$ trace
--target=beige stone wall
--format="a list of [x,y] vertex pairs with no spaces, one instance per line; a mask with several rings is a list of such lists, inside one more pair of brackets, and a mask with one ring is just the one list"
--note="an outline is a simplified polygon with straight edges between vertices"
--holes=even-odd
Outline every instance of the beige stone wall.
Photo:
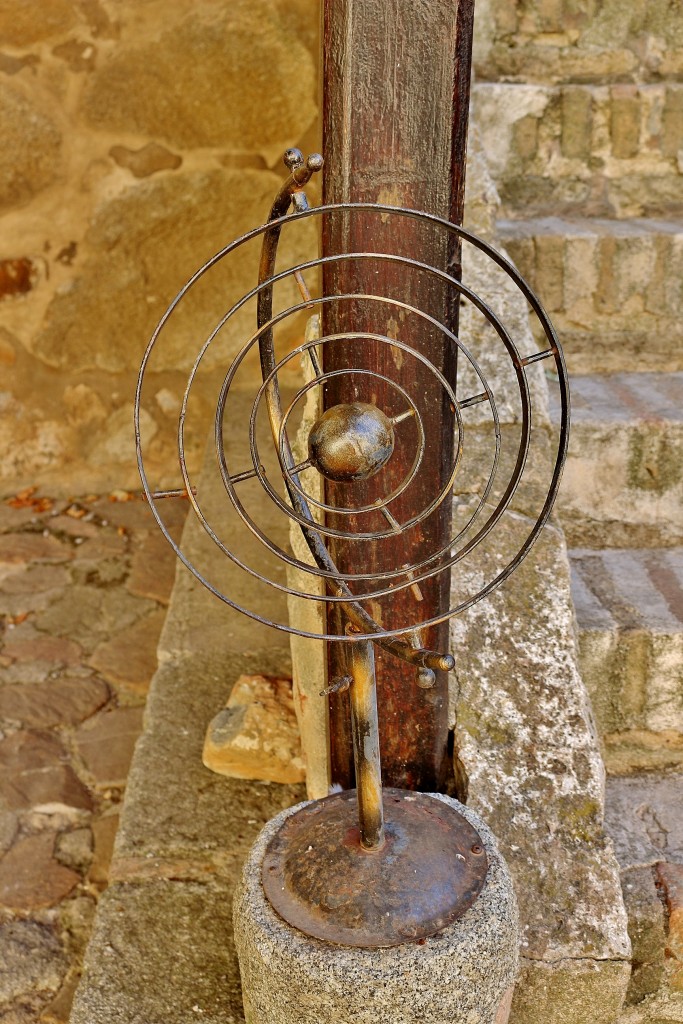
[[594,81],[635,83],[679,78],[683,69],[683,22],[679,0],[477,0],[475,62],[478,77],[483,80],[501,80],[522,82],[561,83]]
[[[281,153],[290,144],[310,149],[316,145],[318,0],[5,0],[0,0],[0,335],[0,495],[31,485],[53,493],[84,493],[138,487],[132,439],[132,404],[137,368],[150,333],[167,304],[196,267],[240,233],[263,221],[281,178]],[[170,465],[180,377],[171,355],[157,366],[145,422],[155,465]],[[227,281],[232,295],[253,286],[253,266],[237,264]],[[226,308],[224,284],[203,292],[208,315],[215,316]],[[175,342],[181,349],[197,343],[187,323]]]
[[580,210],[583,215],[621,218],[681,213],[683,204],[683,11],[678,0],[649,0],[648,4],[629,0],[548,0],[477,0],[475,55],[475,108],[490,165],[506,211],[524,208],[527,216],[566,214]]

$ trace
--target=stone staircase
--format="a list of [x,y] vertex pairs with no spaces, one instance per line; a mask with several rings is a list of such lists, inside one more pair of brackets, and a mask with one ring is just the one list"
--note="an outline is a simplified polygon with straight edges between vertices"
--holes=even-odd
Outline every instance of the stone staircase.
[[609,0],[595,8],[582,0],[571,5],[538,0],[522,5],[483,2],[475,51],[478,78],[474,99],[475,118],[502,203],[497,229],[504,246],[545,303],[562,339],[572,379],[572,437],[558,508],[569,546],[582,675],[591,698],[607,771],[606,827],[616,846],[633,950],[631,980],[621,1021],[663,1024],[683,1020],[683,773],[683,199],[683,20],[680,4],[660,0],[625,6]]
[[637,769],[680,769],[683,764],[683,685],[683,600],[683,548],[634,548],[601,550],[586,548],[571,551],[572,589],[578,625],[581,675],[590,695],[597,723],[604,743],[604,757],[609,773],[620,774]]
[[567,215],[534,217],[518,221],[505,219],[498,226],[500,237],[516,264],[534,281],[566,347],[572,371],[581,374],[601,374],[640,369],[645,373],[683,370],[683,325],[679,316],[683,298],[683,220],[637,217],[624,220]]

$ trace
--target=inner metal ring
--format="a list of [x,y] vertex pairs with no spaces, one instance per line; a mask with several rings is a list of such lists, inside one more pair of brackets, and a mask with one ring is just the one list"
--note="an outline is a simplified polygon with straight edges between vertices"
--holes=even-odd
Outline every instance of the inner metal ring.
[[[250,443],[252,447],[252,463],[262,484],[282,511],[301,525],[311,527],[311,522],[285,503],[268,483],[259,462],[258,451],[255,445],[255,423],[259,405],[270,382],[294,355],[331,342],[362,338],[389,345],[417,358],[432,371],[446,391],[453,405],[458,427],[458,442],[454,450],[453,466],[449,477],[440,491],[430,504],[401,526],[402,531],[412,528],[428,516],[444,501],[454,484],[462,454],[462,421],[460,411],[453,390],[439,370],[418,352],[405,344],[381,335],[364,332],[349,332],[344,334],[327,336],[304,344],[282,359],[263,382],[253,403],[250,424]],[[351,534],[347,531],[333,528],[316,522],[314,528],[322,535],[358,540],[378,540],[395,536],[395,531],[391,529]],[[222,430],[220,435],[219,466],[222,478],[229,495],[238,512],[248,515],[239,501],[232,485],[225,460]],[[282,473],[298,483],[298,476],[282,463],[282,453],[280,453]],[[269,540],[254,523],[256,534],[270,546]],[[343,370],[324,375],[328,377],[352,371]],[[392,497],[396,497],[406,488],[402,485]],[[373,511],[386,505],[386,500],[383,505],[369,506]],[[379,374],[369,373],[379,379],[388,379]],[[327,509],[336,513],[335,507],[322,505]],[[411,480],[419,466],[419,460],[412,473]],[[297,490],[305,495],[299,483]],[[282,445],[286,436],[281,434]],[[417,457],[421,462],[421,450]],[[360,579],[356,574],[353,579]]]
[[[262,384],[252,407],[252,419],[249,436],[253,436],[257,406],[271,379],[275,378],[284,365],[295,355],[330,342],[361,338],[380,342],[400,349],[425,363],[439,380],[451,399],[459,427],[459,435],[452,470],[446,484],[428,506],[406,523],[400,524],[402,532],[415,526],[434,511],[443,502],[453,486],[462,454],[462,430],[460,412],[453,390],[438,369],[419,353],[405,344],[385,336],[363,332],[350,332],[343,334],[327,336],[301,345],[277,364]],[[236,493],[226,463],[222,431],[220,431],[219,466],[224,485],[233,505],[245,524],[268,548],[290,564],[311,571],[311,564],[300,562],[271,541],[260,529],[247,513]],[[371,540],[385,539],[396,535],[393,530],[351,534],[307,519],[286,503],[271,488],[267,487],[274,501],[289,518],[323,535],[337,536],[344,539]],[[264,483],[264,474],[258,465],[257,452],[252,454],[255,469],[262,483]],[[222,425],[224,407],[219,403],[217,414],[217,446],[219,434],[218,414]],[[366,578],[374,579],[378,574],[354,575],[348,578],[355,580]],[[403,575],[405,571],[391,571],[391,576]],[[333,579],[341,579],[341,573],[331,574]],[[356,595],[356,599],[368,599],[371,595],[364,596]],[[316,566],[315,575],[320,576],[320,571]]]
[[[366,369],[346,368],[327,372],[306,383],[297,393],[284,414],[278,441],[278,449],[282,473],[287,476],[296,490],[308,501],[321,510],[343,515],[357,514],[381,510],[405,491],[414,478],[422,461],[425,444],[425,435],[421,417],[413,400],[405,389],[386,375]],[[294,408],[309,391],[329,379],[341,375],[354,375],[369,376],[387,383],[402,395],[413,412],[413,417],[418,433],[418,445],[416,455],[408,473],[400,485],[379,503],[351,508],[329,505],[314,498],[304,491],[293,473],[286,467],[285,450],[284,445],[288,420]],[[250,422],[250,442],[253,438],[253,451],[252,460],[255,467],[259,465],[257,445],[254,433]],[[263,484],[270,490],[266,479]]]
[[[464,343],[442,324],[428,313],[397,299],[365,294],[344,293],[307,300],[281,312],[260,328],[244,346],[226,375],[217,406],[216,429],[216,446],[220,466],[225,475],[229,476],[223,448],[222,429],[228,392],[240,363],[261,335],[293,313],[331,302],[361,299],[390,304],[420,317],[441,331],[465,356],[480,380],[490,406],[495,428],[495,448],[491,471],[479,501],[468,521],[442,548],[408,567],[411,575],[409,584],[359,596],[363,600],[386,595],[394,590],[425,580],[457,562],[461,555],[453,556],[449,563],[416,577],[412,575],[431,565],[445,554],[469,531],[486,505],[496,474],[500,456],[501,434],[497,408],[491,389],[477,361]],[[493,525],[496,512],[502,513],[510,500],[523,470],[529,441],[528,390],[522,392],[523,416],[521,443],[516,465],[506,496],[506,505],[501,508],[501,503],[474,539],[476,544],[485,537]],[[404,574],[388,570],[365,574],[332,572],[295,559],[281,549],[266,542],[273,552],[293,566],[311,575],[337,580],[393,579]],[[512,355],[516,368],[522,372],[517,351],[512,340],[493,312],[489,311],[488,318]],[[202,515],[191,491],[190,499],[204,528],[220,549],[248,572],[252,572],[220,541]],[[200,352],[187,385],[183,405],[184,410],[194,374],[202,355]],[[320,600],[320,595],[296,591],[303,599]],[[254,573],[259,578],[279,589],[292,593],[289,589]],[[225,316],[204,346],[204,351],[225,320]],[[181,470],[188,486],[190,478],[185,474],[184,460],[181,456]],[[245,510],[243,521],[252,530],[252,522]],[[289,358],[304,351],[303,345],[289,353]],[[184,417],[182,409],[178,433],[180,439]],[[328,595],[327,601],[345,600],[334,595]],[[279,277],[296,272],[297,267],[281,273]],[[316,339],[306,347],[314,348],[320,343]],[[523,384],[526,389],[526,378],[521,374]],[[312,529],[318,526],[311,520]],[[349,535],[350,540],[359,535]],[[489,309],[478,299],[483,308]]]
[[[442,324],[426,313],[401,301],[380,296],[344,294],[308,300],[279,313],[257,331],[238,354],[227,374],[218,400],[216,422],[216,448],[224,482],[230,476],[225,458],[222,431],[227,395],[239,365],[261,334],[294,312],[341,299],[367,299],[391,304],[417,314],[441,330],[463,353],[473,367],[483,386],[491,408],[495,430],[495,450],[491,472],[479,502],[467,523],[437,551],[406,567],[411,576],[408,582],[379,591],[358,595],[359,600],[381,597],[433,576],[459,561],[462,556],[459,552],[442,566],[427,570],[417,577],[413,575],[445,555],[462,536],[468,532],[486,504],[493,484],[499,460],[501,435],[498,414],[491,390],[479,365],[466,346]],[[522,438],[513,475],[504,497],[472,542],[479,543],[487,534],[509,503],[522,473],[529,441],[528,392],[520,364],[519,368],[524,387],[522,391],[523,405]],[[394,579],[405,576],[406,569],[371,573],[350,573],[332,572],[296,559],[261,535],[259,539],[275,554],[291,565],[314,576],[338,580]],[[320,601],[320,595],[297,591],[265,578],[241,562],[237,556],[221,542],[202,515],[194,495],[190,492],[190,499],[204,528],[221,550],[249,573],[280,590],[308,600]],[[503,327],[491,311],[492,324],[519,361],[514,344]],[[275,370],[293,356],[321,344],[316,340],[293,350],[278,365]],[[239,504],[233,503],[247,527],[257,536],[255,524]],[[311,518],[303,523],[317,531],[319,525]],[[328,595],[326,601],[345,601],[343,597]],[[187,484],[189,480],[181,457],[181,468]],[[192,380],[192,373],[185,392],[184,407]],[[181,409],[179,434],[185,417]],[[292,510],[287,505],[286,511],[289,516]],[[352,539],[363,535],[348,535]]]
[[[415,572],[423,566],[431,565],[454,545],[452,537],[439,551],[426,557],[422,562],[382,573],[364,574],[345,574],[330,571],[293,558],[261,533],[243,508],[227,479],[229,475],[223,449],[222,426],[227,395],[232,381],[242,360],[261,335],[275,324],[297,310],[349,297],[349,295],[323,297],[301,303],[282,312],[263,325],[245,345],[235,359],[226,376],[219,398],[216,420],[216,442],[222,475],[234,506],[247,526],[269,550],[288,563],[316,577],[325,577],[334,580],[352,580],[381,578],[402,579],[406,582],[391,585],[384,590],[354,595],[356,600],[361,601],[388,595],[443,572],[462,558],[483,539],[503,513],[514,493],[524,468],[529,440],[529,398],[526,378],[514,343],[498,319],[481,300],[475,297],[477,307],[482,308],[513,357],[513,364],[518,376],[523,407],[522,426],[522,438],[513,475],[504,495],[485,524],[463,550],[452,556],[442,565],[425,571],[416,577]],[[473,366],[486,390],[496,422],[496,453],[494,459],[494,468],[499,455],[500,437],[498,421],[492,394],[484,376],[476,361],[464,344],[446,328],[428,314],[404,303],[375,296],[359,296],[377,301],[388,301],[416,313],[433,323],[461,349]],[[237,564],[255,577],[283,592],[309,600],[321,601],[320,593],[310,594],[273,581],[247,566],[221,542],[202,515],[197,502],[190,488],[189,497],[204,528],[218,546]],[[274,367],[271,376],[275,379],[278,368],[295,354],[319,345],[321,341],[316,340],[294,350]],[[187,385],[179,422],[179,437],[182,432],[187,396],[202,353],[200,353]],[[441,272],[422,264],[416,264],[450,280],[462,291],[469,294],[470,290]],[[338,593],[325,595],[325,601],[346,603],[348,596]],[[468,523],[458,533],[458,538],[466,532],[485,502],[483,498]],[[319,533],[318,525],[312,518],[302,520],[302,525]],[[384,631],[375,635],[403,635],[407,629],[402,628],[395,631]],[[184,478],[190,483],[181,450],[181,467]],[[486,489],[487,495],[492,485],[494,469]],[[397,257],[399,261],[411,264],[417,262]],[[295,267],[279,276],[297,272]],[[265,282],[252,291],[256,292],[269,283]],[[393,339],[384,339],[394,345],[401,345]],[[345,260],[357,254],[343,254]],[[221,324],[231,315],[226,314]],[[291,510],[287,507],[287,514],[291,516]],[[365,258],[371,254],[359,254]],[[286,631],[291,631],[291,627],[284,627]],[[321,634],[305,634],[313,637]],[[425,358],[416,352],[418,358]]]

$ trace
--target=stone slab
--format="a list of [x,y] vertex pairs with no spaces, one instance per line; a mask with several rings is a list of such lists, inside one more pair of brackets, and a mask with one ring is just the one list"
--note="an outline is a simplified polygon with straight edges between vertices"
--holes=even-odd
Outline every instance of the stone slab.
[[112,786],[121,785],[125,783],[135,743],[141,731],[143,710],[139,707],[122,707],[103,711],[91,718],[78,729],[75,738],[78,750],[87,768],[99,786]]
[[[511,1019],[516,1024],[542,1020],[584,1023],[580,1000],[572,1003],[567,994],[585,974],[586,992],[601,993],[595,1019],[615,1020],[628,985],[630,951],[617,864],[603,830],[604,772],[586,694],[576,666],[567,562],[560,532],[551,527],[545,530],[534,550],[506,586],[453,622],[453,649],[456,655],[455,745],[462,775],[468,780],[468,805],[484,816],[496,833],[513,875],[519,900],[522,937],[522,983],[516,991]],[[504,529],[519,537],[529,525],[519,515],[505,522]]]
[[32,727],[42,729],[58,725],[76,725],[93,714],[107,703],[111,695],[108,686],[102,680],[95,678],[80,678],[75,676],[30,684],[9,684],[0,688],[0,717]]
[[578,623],[581,673],[591,698],[609,769],[619,773],[636,768],[649,758],[658,738],[662,739],[658,753],[662,768],[667,750],[669,767],[675,767],[683,757],[683,742],[674,743],[676,735],[683,739],[683,548],[645,549],[576,549],[569,553],[572,570],[572,592]]
[[577,374],[674,372],[683,369],[681,318],[683,299],[679,287],[681,254],[683,250],[683,219],[630,218],[626,221],[574,216],[515,219],[498,222],[500,234],[517,267],[546,302],[566,352],[570,371]]
[[625,869],[653,865],[662,860],[683,864],[683,774],[668,774],[648,773],[638,776],[609,778],[607,786],[605,817],[606,830],[612,839],[620,866]]
[[234,1024],[242,1020],[239,981],[231,935],[231,901],[223,886],[210,883],[163,879],[141,884],[113,884],[101,897],[82,982],[73,1005],[70,1024],[122,1024],[139,1020],[149,1024],[185,1024],[198,1019],[208,1024]]
[[0,905],[8,909],[24,913],[58,904],[70,893],[80,880],[80,875],[58,863],[54,856],[55,839],[51,832],[20,838],[0,861]]
[[632,945],[632,971],[626,998],[626,1004],[635,1004],[658,992],[664,980],[667,942],[665,914],[662,901],[657,891],[655,873],[651,867],[637,867],[622,871],[622,888],[629,921],[628,930]]
[[57,991],[66,967],[64,954],[57,936],[50,927],[28,921],[8,921],[0,927],[0,938],[4,956],[0,964],[0,1009],[17,998],[33,996],[36,992],[49,994]]
[[88,790],[68,763],[67,753],[58,738],[47,732],[36,730],[21,730],[6,736],[0,744],[0,793],[11,810],[24,810],[48,804],[60,804],[70,808],[92,809],[92,799]]
[[[544,528],[529,555],[499,589],[452,621],[452,650],[456,659],[452,690],[456,782],[469,807],[481,815],[495,832],[511,871],[520,905],[521,971],[512,1006],[511,1023],[613,1021],[620,1010],[630,975],[630,949],[618,867],[603,827],[604,770],[589,701],[579,674],[567,552],[561,528],[552,520]],[[519,487],[492,536],[453,569],[452,604],[471,595],[505,568],[527,539],[544,502],[556,449],[555,423],[543,413],[558,404],[558,389],[552,384],[553,372],[531,379],[537,429],[532,435],[530,456]],[[525,303],[509,288],[495,296],[496,310],[506,324],[514,324],[515,343],[525,352],[536,349]],[[505,395],[505,367],[476,320],[468,324],[468,343]],[[477,453],[477,462],[487,466],[486,425],[483,419],[469,429],[465,443]],[[513,402],[502,405],[503,445],[514,445],[518,413]],[[503,458],[499,473],[504,482],[509,478],[511,466]],[[480,495],[483,484],[475,476],[470,498]],[[484,279],[483,267],[473,266],[474,277]]]

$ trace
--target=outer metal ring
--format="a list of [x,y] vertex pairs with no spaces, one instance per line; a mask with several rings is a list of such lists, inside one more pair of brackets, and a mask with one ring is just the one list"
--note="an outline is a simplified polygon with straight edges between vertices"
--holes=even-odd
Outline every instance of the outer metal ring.
[[[346,203],[308,209],[263,225],[237,239],[205,264],[183,288],[162,318],[145,352],[136,390],[135,416],[138,463],[144,488],[157,522],[183,562],[209,590],[229,605],[259,621],[296,634],[320,639],[320,635],[295,629],[287,624],[271,622],[251,610],[243,608],[215,588],[189,561],[172,539],[157,508],[145,473],[140,432],[140,407],[144,374],[154,347],[165,324],[187,292],[209,269],[239,246],[273,228],[311,216],[329,216],[341,212],[402,216],[434,224],[478,248],[507,273],[525,297],[538,318],[550,345],[548,353],[553,358],[560,386],[562,416],[559,433],[557,457],[547,494],[538,518],[518,552],[501,571],[475,594],[441,614],[421,623],[373,634],[374,639],[403,635],[407,629],[439,623],[469,607],[496,589],[514,570],[530,550],[550,513],[558,488],[567,447],[569,413],[567,380],[563,356],[553,328],[541,304],[513,266],[489,245],[466,230],[433,215],[376,204],[354,204]],[[486,304],[470,290],[443,272],[420,262],[390,254],[360,253],[320,258],[274,276],[269,283],[293,273],[298,269],[323,265],[335,259],[375,259],[396,260],[440,276],[479,309],[493,325],[511,355],[524,400],[523,431],[526,435],[526,443],[517,460],[517,484],[523,470],[528,448],[528,389],[524,372],[529,359],[522,361],[509,337]],[[509,485],[487,523],[456,557],[461,559],[489,533],[509,504],[515,488]],[[204,345],[191,374],[190,386],[203,354],[227,320],[259,290],[254,288],[229,311]],[[322,639],[342,642],[357,639],[331,634]],[[184,480],[189,483],[181,447],[181,463]],[[201,512],[189,491],[196,513],[203,519]],[[531,360],[545,357],[545,353],[534,353]],[[181,420],[186,412],[187,403],[185,398]],[[454,562],[450,559],[437,572]],[[231,552],[231,556],[240,565],[239,560]]]

